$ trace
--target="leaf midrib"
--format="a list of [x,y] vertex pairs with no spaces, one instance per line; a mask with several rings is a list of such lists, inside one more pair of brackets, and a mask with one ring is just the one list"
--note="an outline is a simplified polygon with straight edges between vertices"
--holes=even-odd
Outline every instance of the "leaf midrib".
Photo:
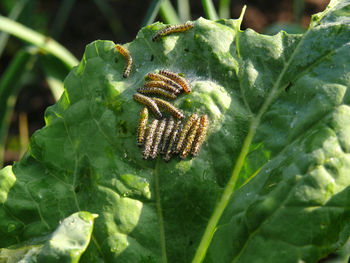
[[[271,91],[256,116],[251,115],[252,117],[247,135],[243,143],[243,145],[232,172],[229,180],[223,192],[221,200],[217,204],[211,217],[209,220],[201,241],[198,248],[204,251],[204,257],[214,235],[215,230],[220,219],[222,214],[226,208],[228,203],[232,196],[234,192],[235,187],[239,174],[243,166],[246,157],[249,151],[249,148],[259,125],[262,117],[274,100],[278,95],[285,87],[280,87],[282,80],[299,50],[300,46],[302,46],[310,31],[310,29],[308,29],[299,42],[295,48],[287,63],[283,68],[272,88]],[[243,249],[234,260],[233,258],[233,262],[235,262],[243,252]],[[238,43],[240,31],[237,31],[236,40]],[[247,239],[247,240],[243,246],[244,248],[249,238],[250,240],[252,234],[250,234]],[[195,257],[192,262],[195,263],[198,258]],[[241,63],[242,61],[240,55],[238,59]],[[207,243],[206,247],[201,243]],[[244,100],[246,99],[243,93]],[[239,46],[239,43],[236,45]]]

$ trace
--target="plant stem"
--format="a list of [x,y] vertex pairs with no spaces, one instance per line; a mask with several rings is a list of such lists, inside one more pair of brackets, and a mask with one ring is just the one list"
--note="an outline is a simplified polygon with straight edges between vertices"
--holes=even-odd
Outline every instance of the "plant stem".
[[217,224],[231,197],[235,189],[235,186],[240,172],[243,165],[251,143],[260,119],[252,119],[248,134],[244,141],[241,151],[236,163],[230,179],[225,187],[221,198],[219,202],[215,207],[214,212],[209,221],[206,228],[192,263],[197,263],[201,262],[204,258],[213,236],[217,226]]
[[189,20],[190,20],[190,7],[189,0],[177,0],[177,5],[179,16],[181,20],[183,23]]
[[151,4],[150,4],[145,17],[142,23],[142,27],[146,26],[154,22],[155,19],[159,11],[161,5],[163,1],[164,0],[153,0]]
[[202,3],[205,14],[206,15],[208,19],[213,20],[218,20],[218,16],[217,14],[213,3],[212,0],[202,0]]
[[43,51],[51,54],[55,56],[65,63],[69,68],[71,68],[77,65],[78,61],[68,50],[51,38],[43,35],[19,23],[7,18],[0,15],[0,30],[4,31],[32,44],[38,47]]
[[159,11],[161,16],[165,23],[172,24],[180,24],[181,22],[174,8],[169,0],[163,0],[162,5],[161,3],[160,9]]
[[[17,2],[17,4],[13,8],[8,16],[10,19],[17,20],[18,17],[22,11],[28,1],[29,0],[24,0]],[[2,32],[0,35],[0,57],[5,47],[9,37],[9,34],[5,32]]]
[[222,18],[228,19],[230,16],[230,4],[231,0],[220,0],[219,5],[219,17]]
[[[244,164],[245,159],[249,151],[249,148],[256,131],[258,125],[260,121],[261,115],[256,116],[258,117],[253,117],[251,121],[248,133],[245,139],[240,153],[237,160],[230,178],[227,184],[224,189],[222,196],[220,200],[217,204],[211,217],[210,218],[202,238],[194,256],[192,263],[200,263],[204,258],[206,254],[208,248],[210,244],[218,224],[219,220],[229,201],[232,195],[235,190],[236,183],[240,172]],[[240,57],[239,50],[239,36],[240,28],[246,8],[244,5],[240,17],[238,18],[236,30],[236,44],[238,56]]]

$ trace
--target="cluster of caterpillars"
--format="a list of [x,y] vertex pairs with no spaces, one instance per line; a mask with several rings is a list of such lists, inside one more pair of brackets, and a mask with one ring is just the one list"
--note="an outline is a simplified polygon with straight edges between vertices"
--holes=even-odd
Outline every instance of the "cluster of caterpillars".
[[183,159],[187,157],[190,151],[193,157],[197,156],[206,135],[208,124],[208,118],[206,114],[200,117],[194,112],[183,125],[181,119],[175,119],[172,115],[168,118],[154,119],[147,128],[148,118],[148,108],[144,107],[140,114],[140,120],[138,128],[138,137],[137,141],[139,146],[144,146],[143,153],[143,158],[146,159],[150,158],[155,159],[159,153],[163,156],[165,161],[169,161],[174,154],[179,154],[180,158]]
[[[158,72],[147,74],[146,80],[143,87],[139,88],[133,96],[134,100],[146,106],[141,110],[137,138],[138,146],[143,147],[143,159],[155,159],[159,154],[163,155],[165,161],[169,161],[175,153],[182,159],[186,158],[190,152],[193,157],[197,156],[206,135],[208,126],[208,115],[199,116],[194,112],[183,125],[182,120],[185,116],[181,111],[172,105],[168,100],[175,100],[182,92],[191,93],[191,87],[184,77],[179,74],[165,70],[161,70]],[[152,37],[152,41],[158,41],[163,37],[172,33],[187,31],[194,26],[190,21],[184,24],[168,26],[160,30]],[[123,55],[126,60],[126,66],[123,75],[124,78],[128,77],[133,67],[133,60],[129,51],[122,46],[117,44],[115,47],[118,52]],[[148,124],[150,110],[156,118]],[[168,113],[169,117],[164,116],[164,111]]]

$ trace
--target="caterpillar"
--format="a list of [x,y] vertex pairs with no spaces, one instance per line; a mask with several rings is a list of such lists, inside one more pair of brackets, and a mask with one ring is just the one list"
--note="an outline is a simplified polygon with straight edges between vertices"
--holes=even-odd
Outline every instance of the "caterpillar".
[[176,97],[176,95],[175,94],[163,89],[155,87],[150,87],[148,88],[140,88],[137,90],[139,93],[146,94],[152,94],[161,96],[165,98],[171,99],[175,99]]
[[139,93],[134,93],[133,98],[140,103],[144,105],[149,107],[151,109],[158,119],[161,119],[162,117],[162,115],[155,101],[150,98]]
[[164,158],[165,161],[168,162],[170,160],[173,153],[173,149],[176,145],[177,138],[179,133],[181,129],[181,120],[177,120],[177,121],[174,126],[171,135],[166,151]]
[[[175,94],[179,94],[180,92],[176,87],[171,85],[164,81],[158,80],[151,80],[153,81],[148,81],[144,83],[144,87],[146,88],[150,88],[155,87],[163,89],[171,92]],[[151,73],[149,74],[154,74],[152,73]]]
[[195,139],[193,147],[191,153],[193,157],[197,156],[201,146],[204,141],[208,127],[209,120],[207,115],[203,115],[201,118],[200,123],[200,125],[198,129],[197,135]]
[[151,152],[151,148],[153,144],[154,139],[155,131],[158,125],[159,120],[158,119],[154,119],[151,123],[149,127],[145,143],[145,146],[143,152],[143,159],[147,160]]
[[[177,83],[173,80],[163,75],[156,73],[150,73],[146,76],[150,79],[157,81],[162,81],[170,85],[171,86],[175,87],[177,91],[175,92],[180,93],[182,90],[183,92],[183,87]],[[148,85],[155,84],[153,83],[149,83],[151,84],[146,84]],[[150,82],[145,82],[148,83]],[[164,86],[163,88],[165,88]]]
[[186,93],[190,93],[191,92],[191,88],[187,81],[181,76],[176,73],[171,72],[166,70],[160,70],[159,73],[160,74],[169,78],[172,80],[176,81],[183,89]]
[[138,145],[139,147],[143,145],[145,136],[145,134],[147,126],[149,113],[148,112],[148,108],[146,107],[144,107],[140,113],[140,119],[138,127],[137,140]]
[[172,116],[168,119],[167,124],[164,132],[162,144],[160,148],[160,152],[161,154],[165,154],[166,153],[166,149],[168,142],[169,138],[174,127],[175,122],[173,117]]
[[159,150],[159,145],[163,135],[165,128],[166,123],[166,119],[164,117],[158,124],[157,128],[155,132],[155,136],[154,141],[152,147],[152,151],[150,155],[151,158],[154,159],[155,159],[158,154]]
[[177,143],[175,150],[176,153],[179,153],[183,147],[187,133],[188,133],[192,125],[199,117],[196,113],[193,113],[188,119],[180,133],[178,142]]
[[183,32],[188,30],[194,27],[194,24],[191,22],[186,22],[185,24],[175,25],[170,25],[158,31],[153,35],[152,40],[154,42],[159,40],[164,36],[168,35],[172,33]]
[[129,51],[121,45],[117,44],[116,43],[115,47],[118,52],[124,57],[126,61],[126,65],[125,69],[123,73],[123,77],[126,78],[129,76],[133,66],[133,60],[131,55]]
[[186,142],[185,143],[183,149],[180,154],[180,158],[182,159],[186,158],[191,149],[193,142],[196,136],[197,131],[200,123],[200,119],[198,118],[196,118],[192,123],[191,127],[188,133]]
[[175,107],[170,103],[164,100],[158,98],[152,97],[153,101],[155,102],[157,106],[166,110],[174,116],[179,119],[182,119],[184,116],[182,112]]

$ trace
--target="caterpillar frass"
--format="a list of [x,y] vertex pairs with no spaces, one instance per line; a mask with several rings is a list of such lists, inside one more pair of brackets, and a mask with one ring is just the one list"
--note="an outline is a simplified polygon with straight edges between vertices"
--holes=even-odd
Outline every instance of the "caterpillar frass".
[[164,100],[158,98],[152,97],[153,101],[157,104],[156,105],[163,109],[167,111],[175,117],[179,119],[182,119],[184,116],[182,112],[175,107],[170,103]]
[[138,127],[137,138],[137,142],[139,147],[143,145],[144,143],[145,134],[147,126],[149,113],[148,112],[148,108],[146,107],[144,107],[140,113],[140,119]]
[[[183,87],[179,84],[171,79],[163,75],[156,73],[150,73],[146,76],[150,79],[157,81],[162,81],[168,84],[173,87],[177,89],[176,93],[181,93],[183,91]],[[147,84],[148,85],[154,84],[152,82],[151,84]],[[144,84],[146,85],[146,83],[150,83],[148,82],[147,82]]]
[[126,61],[126,65],[125,69],[123,73],[123,77],[126,78],[129,76],[133,66],[133,60],[131,55],[129,51],[121,45],[117,44],[116,43],[115,47],[118,52],[124,57]]
[[153,144],[154,139],[155,131],[158,125],[159,120],[158,119],[154,119],[149,126],[147,136],[146,138],[145,145],[143,152],[143,158],[145,161],[149,157],[151,152],[151,148]]
[[172,132],[170,138],[166,151],[164,158],[164,159],[167,163],[171,158],[172,155],[174,151],[173,150],[175,149],[173,149],[176,145],[178,134],[180,133],[181,127],[181,120],[177,120],[177,121],[175,124]]
[[161,119],[162,117],[162,115],[155,101],[150,98],[139,93],[134,93],[133,98],[138,102],[150,108],[154,114],[155,114],[158,119]]
[[194,24],[191,22],[186,22],[185,24],[175,25],[166,26],[166,27],[158,31],[153,35],[152,40],[154,42],[159,40],[163,37],[170,34],[174,33],[183,32],[188,30],[194,27]]
[[200,119],[198,118],[194,120],[188,133],[186,141],[184,144],[184,146],[180,154],[180,158],[182,159],[186,158],[191,149],[192,145],[197,133],[198,128],[200,123]]
[[197,156],[201,146],[204,141],[207,132],[209,120],[207,115],[203,115],[201,118],[200,123],[200,125],[195,139],[191,153],[193,157],[195,157]]
[[175,94],[163,89],[155,87],[150,87],[148,88],[140,88],[137,90],[138,92],[146,95],[149,94],[158,95],[168,99],[176,99],[176,95]]
[[160,70],[159,73],[160,74],[167,77],[172,80],[178,83],[183,89],[186,93],[190,93],[191,92],[191,88],[187,81],[181,76],[176,73],[171,72],[166,70]]
[[159,145],[161,141],[165,128],[166,123],[166,119],[164,117],[158,124],[155,132],[155,136],[152,147],[151,148],[152,150],[150,156],[153,159],[155,159],[157,156],[159,152]]
[[168,144],[168,141],[174,127],[175,122],[173,117],[171,116],[167,121],[166,127],[164,133],[161,147],[160,148],[160,152],[161,154],[165,154],[166,152],[166,148]]
[[197,114],[195,113],[193,113],[188,119],[180,133],[178,142],[177,143],[175,150],[176,153],[179,153],[182,149],[183,148],[186,137],[193,123],[199,118]]

